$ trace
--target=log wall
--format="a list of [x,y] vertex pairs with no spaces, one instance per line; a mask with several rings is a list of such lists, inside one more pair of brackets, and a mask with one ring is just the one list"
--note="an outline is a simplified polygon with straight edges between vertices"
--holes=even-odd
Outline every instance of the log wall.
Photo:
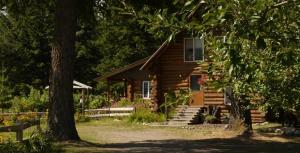
[[[176,42],[171,43],[166,49],[162,55],[158,59],[159,71],[160,89],[161,93],[166,93],[170,90],[177,92],[181,89],[185,90],[189,90],[189,79],[190,75],[197,74],[203,75],[203,76],[207,75],[207,63],[200,64],[195,62],[184,62],[184,37],[185,36],[181,35],[177,37]],[[221,114],[225,115],[229,114],[228,106],[225,106],[224,101],[224,93],[219,93],[211,87],[206,87],[204,93],[204,103],[206,106],[211,105],[216,105],[221,107]],[[260,122],[264,122],[264,114],[257,110],[252,110],[251,113],[253,118],[252,119],[254,123]],[[163,96],[161,96],[160,101],[163,102],[164,100]]]

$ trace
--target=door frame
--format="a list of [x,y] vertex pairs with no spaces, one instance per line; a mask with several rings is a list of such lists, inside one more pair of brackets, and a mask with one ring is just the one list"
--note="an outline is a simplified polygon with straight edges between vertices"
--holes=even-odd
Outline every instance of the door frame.
[[[197,94],[202,94],[202,102],[200,103],[203,103],[198,106],[202,105],[200,106],[204,105],[204,89],[202,85],[200,83],[200,90],[198,91],[192,91],[191,86],[191,77],[194,76],[201,76],[201,79],[204,75],[205,74],[197,73],[193,73],[189,75],[189,85],[188,83],[189,92],[193,95],[191,95],[189,105],[194,105],[190,103],[193,101],[192,100],[193,96],[194,98],[193,94],[196,92],[200,92]],[[195,107],[197,105],[196,103]]]

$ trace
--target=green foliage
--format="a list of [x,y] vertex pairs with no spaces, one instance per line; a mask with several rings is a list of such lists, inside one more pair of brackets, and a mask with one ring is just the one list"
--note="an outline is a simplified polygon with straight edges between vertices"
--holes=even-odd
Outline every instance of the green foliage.
[[48,107],[48,93],[47,91],[43,91],[42,95],[41,92],[39,90],[32,88],[31,87],[30,94],[28,96],[27,101],[29,104],[29,106],[31,110],[40,111],[46,111],[46,110]]
[[52,20],[54,14],[49,3],[42,4],[34,3],[28,3],[26,2],[18,4],[13,2],[6,2],[15,4],[7,5],[5,10],[6,14],[0,12],[0,61],[4,63],[4,73],[7,77],[8,86],[14,91],[14,94],[19,94],[23,92],[27,94],[29,89],[27,85],[33,86],[36,88],[41,88],[48,82],[49,66],[50,62],[45,62],[50,59],[50,42],[52,38],[53,23]]
[[165,118],[163,114],[159,114],[151,112],[151,110],[149,109],[143,108],[139,108],[141,109],[137,109],[135,113],[134,113],[130,116],[129,117],[128,121],[132,123],[144,123],[157,122],[161,122],[165,120]]
[[91,101],[89,103],[89,108],[91,109],[95,109],[105,107],[107,107],[111,105],[112,104],[108,101],[106,96],[91,96]]
[[189,91],[181,89],[177,94],[173,90],[167,91],[169,92],[165,94],[165,98],[166,102],[163,102],[165,103],[161,105],[162,109],[164,107],[176,107],[178,105],[187,105],[189,101],[189,99],[191,95],[191,93]]
[[[205,46],[208,52],[207,59],[214,62],[210,64],[209,76],[213,83],[212,85],[221,90],[228,86],[231,86],[235,95],[234,100],[240,108],[241,112],[247,112],[251,107],[250,100],[261,96],[262,100],[257,104],[261,107],[277,109],[278,108],[283,108],[287,111],[294,112],[299,112],[300,108],[299,95],[300,91],[299,86],[299,63],[300,43],[299,32],[300,34],[299,9],[300,1],[292,0],[294,1],[257,0],[249,1],[222,0],[218,1],[203,1],[199,2],[189,1],[185,4],[175,3],[183,8],[170,15],[160,11],[153,15],[148,16],[150,23],[144,22],[149,26],[154,25],[149,29],[154,32],[167,28],[175,31],[186,31],[196,37],[204,36],[206,41]],[[194,15],[193,20],[187,21],[187,12],[191,12],[196,10],[195,8],[199,8]],[[216,32],[218,36],[226,36],[226,42],[216,37]],[[179,22],[175,24],[169,24],[175,21]]]
[[11,153],[48,153],[55,152],[52,144],[51,137],[48,135],[49,134],[36,132],[32,134],[30,138],[23,143],[20,143],[14,142],[10,140],[6,142],[0,144],[0,152]]
[[9,109],[11,106],[12,93],[11,89],[9,89],[5,83],[7,79],[4,75],[3,63],[0,70],[1,71],[0,78],[0,108],[3,109]]
[[118,106],[121,107],[133,106],[134,104],[134,103],[128,100],[123,98],[124,99],[122,99],[118,102]]
[[165,101],[164,103],[160,105],[160,108],[165,114],[168,118],[174,115],[174,109],[179,105],[186,105],[190,102],[189,101],[191,94],[189,91],[185,90],[179,90],[179,91],[176,95],[175,91],[170,90],[171,91],[167,91],[169,92],[165,94]]
[[135,98],[133,102],[134,103],[134,107],[138,109],[141,108],[145,108],[150,109],[152,104],[152,101],[147,99],[139,98]]
[[12,106],[11,110],[14,112],[21,112],[34,111],[38,111],[43,112],[41,111],[46,111],[48,107],[48,101],[49,103],[48,96],[48,91],[45,90],[41,92],[40,90],[35,89],[31,87],[29,95],[17,96],[16,96],[11,100],[12,102]]
[[208,123],[214,124],[219,123],[219,120],[213,115],[206,115],[204,119],[205,122]]
[[0,152],[11,153],[26,153],[25,148],[21,143],[16,143],[10,140],[9,141],[3,144],[0,144]]

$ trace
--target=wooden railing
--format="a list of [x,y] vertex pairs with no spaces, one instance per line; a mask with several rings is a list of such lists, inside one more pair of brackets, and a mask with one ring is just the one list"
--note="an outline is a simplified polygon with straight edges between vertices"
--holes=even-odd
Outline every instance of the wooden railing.
[[134,111],[135,113],[135,108],[133,107],[122,107],[118,108],[109,108],[93,109],[85,110],[85,115],[89,117],[94,118],[107,117],[128,116],[132,114]]
[[16,140],[20,142],[24,141],[23,140],[23,130],[27,129],[28,128],[36,125],[37,126],[37,130],[41,130],[40,124],[40,120],[36,120],[32,121],[24,123],[20,123],[16,125],[8,126],[0,127],[0,132],[16,132]]
[[22,140],[23,142],[23,131],[28,128],[34,126],[38,127],[37,128],[37,130],[41,130],[40,124],[40,120],[42,116],[47,114],[47,112],[18,112],[16,113],[0,113],[0,117],[5,118],[11,117],[11,116],[15,115],[19,116],[20,115],[25,115],[32,114],[36,115],[36,118],[31,121],[25,122],[16,123],[15,125],[7,126],[0,127],[0,132],[16,132],[16,140],[21,142]]

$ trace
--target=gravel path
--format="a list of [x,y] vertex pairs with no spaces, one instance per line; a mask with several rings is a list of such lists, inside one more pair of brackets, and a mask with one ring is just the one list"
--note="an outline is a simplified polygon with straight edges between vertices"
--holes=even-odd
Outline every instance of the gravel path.
[[268,152],[277,153],[286,152],[295,153],[300,152],[300,139],[296,138],[289,138],[289,139],[271,135],[259,135],[255,134],[252,138],[239,137],[235,133],[228,131],[224,131],[222,127],[199,127],[194,129],[172,128],[141,126],[126,126],[116,125],[112,126],[104,125],[81,125],[77,127],[80,135],[83,140],[81,143],[73,143],[65,144],[64,148],[67,152],[84,153],[89,153],[87,152],[96,153],[100,152],[109,153],[185,153],[203,153],[201,152],[210,153],[217,153],[221,152],[236,153]]

